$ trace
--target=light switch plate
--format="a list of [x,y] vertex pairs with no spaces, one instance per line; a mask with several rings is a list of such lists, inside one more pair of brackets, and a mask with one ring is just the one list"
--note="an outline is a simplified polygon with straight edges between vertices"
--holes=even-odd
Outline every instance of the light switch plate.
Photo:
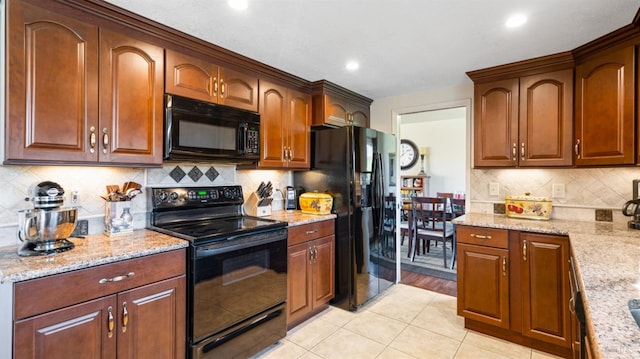
[[565,185],[563,184],[552,184],[552,197],[555,198],[564,198],[565,196]]
[[499,196],[499,183],[495,182],[491,182],[490,184],[489,182],[489,195],[492,196]]

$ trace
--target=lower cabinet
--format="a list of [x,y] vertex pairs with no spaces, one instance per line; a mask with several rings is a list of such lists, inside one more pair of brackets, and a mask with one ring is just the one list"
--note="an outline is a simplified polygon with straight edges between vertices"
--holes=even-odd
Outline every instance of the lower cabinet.
[[565,357],[571,357],[572,340],[571,321],[569,308],[570,288],[567,274],[569,270],[569,244],[568,237],[498,229],[457,225],[458,283],[458,315],[465,317],[465,327],[527,346]]
[[14,358],[185,358],[185,299],[186,290],[184,250],[178,250],[27,281],[15,283],[14,338]]
[[287,326],[291,328],[312,316],[327,307],[329,301],[335,296],[335,248],[334,219],[289,228],[288,266]]

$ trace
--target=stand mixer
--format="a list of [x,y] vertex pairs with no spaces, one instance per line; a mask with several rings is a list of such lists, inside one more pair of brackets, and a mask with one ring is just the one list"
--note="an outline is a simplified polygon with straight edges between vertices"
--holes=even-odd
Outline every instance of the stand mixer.
[[18,211],[18,237],[22,244],[17,251],[20,256],[35,256],[52,254],[73,249],[75,245],[67,239],[75,229],[77,217],[77,208],[67,208],[61,207],[64,201],[64,189],[54,182],[45,181],[32,186],[29,192],[31,196],[24,199],[33,203],[34,209]]

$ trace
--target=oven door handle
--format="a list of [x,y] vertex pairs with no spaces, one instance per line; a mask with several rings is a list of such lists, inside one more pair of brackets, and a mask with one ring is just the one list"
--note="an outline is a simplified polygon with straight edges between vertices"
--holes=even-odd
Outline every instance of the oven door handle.
[[217,242],[212,245],[208,245],[196,246],[196,258],[200,258],[244,249],[258,246],[284,240],[285,242],[287,239],[287,235],[285,234],[268,237],[260,240],[245,242],[237,244],[229,244],[230,241],[236,241],[244,237],[249,237],[256,234],[250,234],[246,235],[231,236],[223,242]]

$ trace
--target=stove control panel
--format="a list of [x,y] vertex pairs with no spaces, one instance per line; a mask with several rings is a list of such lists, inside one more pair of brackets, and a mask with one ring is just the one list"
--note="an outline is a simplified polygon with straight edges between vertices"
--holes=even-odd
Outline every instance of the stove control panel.
[[151,188],[152,205],[154,209],[185,207],[198,207],[210,205],[241,205],[244,200],[241,186],[219,186],[215,187],[184,187],[162,188]]

